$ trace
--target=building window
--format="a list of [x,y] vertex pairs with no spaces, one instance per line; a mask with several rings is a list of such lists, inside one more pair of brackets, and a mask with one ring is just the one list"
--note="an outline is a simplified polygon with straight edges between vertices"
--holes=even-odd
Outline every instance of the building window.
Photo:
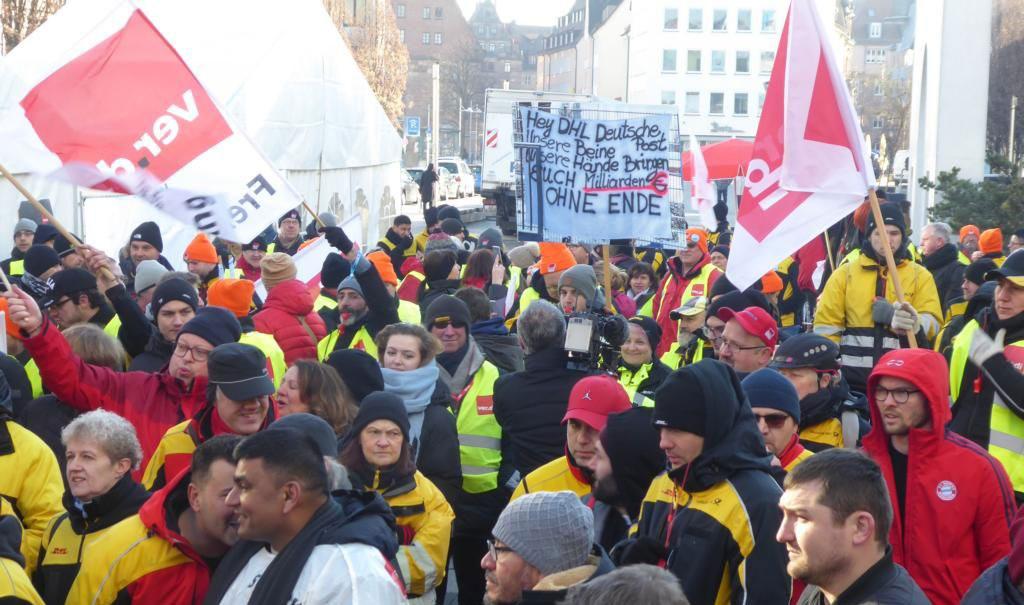
[[883,64],[886,60],[886,49],[882,48],[870,48],[866,50],[865,59],[865,63],[870,64]]
[[718,32],[723,32],[727,31],[727,10],[723,9],[715,9],[713,12],[713,31]]
[[775,55],[775,51],[762,51],[760,57],[760,74],[770,74],[774,65]]
[[506,73],[510,73],[511,71],[511,62],[504,62],[504,72]]
[[664,25],[663,29],[666,31],[678,31],[678,8],[665,8],[664,15]]
[[736,51],[735,64],[735,73],[740,74],[746,74],[750,73],[750,55],[749,51]]
[[427,45],[431,44],[430,43],[430,34],[428,33],[423,33],[421,38],[422,44]]
[[495,50],[495,46],[493,42],[487,44],[487,50],[490,52],[494,52]]
[[742,116],[748,115],[748,93],[734,93],[734,104],[733,115]]
[[762,110],[764,105],[766,96],[764,92],[763,91],[759,93],[758,104],[758,115],[761,115]]
[[773,9],[765,9],[762,13],[762,20],[761,31],[765,33],[772,33],[776,32],[776,20],[775,15],[776,11]]
[[716,92],[712,92],[710,95],[710,114],[715,115],[720,115],[724,114],[724,93]]
[[665,72],[672,73],[676,72],[677,66],[677,51],[673,49],[663,50],[662,71]]
[[719,50],[713,50],[711,54],[711,73],[716,74],[725,74],[725,51]]
[[430,19],[431,17],[431,11],[430,7],[424,7],[422,11],[422,18],[425,19]]
[[869,28],[869,37],[873,39],[877,39],[881,38],[882,34],[882,24],[879,22],[871,22]]
[[405,30],[400,28],[399,33],[400,41],[401,43],[405,43]]
[[688,31],[703,31],[703,9],[699,8],[689,8],[688,27]]
[[879,82],[874,84],[873,94],[876,96],[883,96],[884,94],[883,88],[882,84]]
[[439,20],[443,18],[443,8],[441,7],[436,7],[434,13],[434,18]]
[[702,54],[700,50],[688,50],[687,55],[687,71],[690,73],[699,73],[702,71],[701,62],[701,56]]
[[752,15],[750,9],[741,9],[737,11],[737,32],[751,32],[751,27]]
[[661,104],[666,105],[675,105],[676,101],[676,94],[674,90],[663,90],[661,93]]
[[699,114],[700,110],[700,92],[687,92],[685,95],[685,106],[684,110],[686,114]]
[[881,129],[885,127],[885,122],[884,118],[876,116],[872,120],[871,125],[872,129]]
[[406,15],[406,6],[403,4],[397,4],[395,8],[397,18],[404,18]]

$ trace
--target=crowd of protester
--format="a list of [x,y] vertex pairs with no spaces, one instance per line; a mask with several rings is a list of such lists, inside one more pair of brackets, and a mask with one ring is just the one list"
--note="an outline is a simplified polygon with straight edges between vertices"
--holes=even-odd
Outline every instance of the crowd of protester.
[[[602,246],[556,242],[508,243],[496,228],[472,236],[455,207],[425,205],[422,233],[400,214],[374,246],[360,246],[326,213],[303,230],[298,209],[251,242],[231,243],[196,234],[180,259],[166,259],[160,226],[148,221],[131,230],[117,259],[87,245],[74,246],[38,216],[17,221],[10,258],[0,266],[14,285],[0,300],[6,324],[6,354],[0,360],[0,602],[57,604],[440,603],[456,592],[459,605],[566,604],[1024,604],[1024,420],[1024,229],[1014,232],[1004,250],[1002,229],[929,223],[914,244],[903,206],[886,202],[878,224],[866,205],[743,291],[728,281],[730,231],[687,228],[676,251],[618,239]],[[317,237],[333,248],[313,282],[300,281],[294,256]],[[582,320],[603,328],[581,357],[576,336]],[[883,238],[892,249],[904,297],[898,301],[884,255]]]

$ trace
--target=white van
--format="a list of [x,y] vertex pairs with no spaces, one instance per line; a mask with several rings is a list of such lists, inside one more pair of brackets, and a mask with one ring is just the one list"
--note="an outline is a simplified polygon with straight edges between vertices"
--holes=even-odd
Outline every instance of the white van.
[[456,197],[469,197],[475,194],[475,178],[467,163],[462,158],[456,157],[441,157],[438,161],[438,166],[446,168],[457,185]]

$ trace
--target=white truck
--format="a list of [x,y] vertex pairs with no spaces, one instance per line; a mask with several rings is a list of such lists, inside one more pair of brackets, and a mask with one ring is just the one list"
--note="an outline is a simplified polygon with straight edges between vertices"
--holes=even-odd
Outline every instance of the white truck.
[[587,95],[534,91],[488,89],[485,94],[484,132],[481,177],[481,194],[484,199],[494,200],[496,208],[496,224],[507,235],[514,235],[516,228],[515,162],[517,158],[514,146],[514,122],[517,106],[527,106],[557,113],[597,98]]

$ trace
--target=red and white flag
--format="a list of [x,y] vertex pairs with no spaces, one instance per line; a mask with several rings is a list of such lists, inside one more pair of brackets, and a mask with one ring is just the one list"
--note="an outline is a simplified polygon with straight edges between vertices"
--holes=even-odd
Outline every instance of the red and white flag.
[[691,133],[689,138],[692,161],[691,199],[700,216],[702,226],[711,232],[717,228],[717,223],[714,213],[714,207],[717,197],[715,188],[709,177],[708,168],[701,149],[695,136]]
[[[225,205],[223,211],[235,222],[232,235],[235,241],[248,242],[286,211],[302,202],[299,196],[219,106],[153,21],[129,0],[105,10],[88,10],[75,5],[63,8],[3,59],[0,80],[5,105],[0,106],[0,162],[48,176],[67,165],[78,163],[94,166],[105,175],[123,177],[142,171],[174,190],[199,192]],[[96,183],[92,176],[78,185],[127,192],[114,181]],[[62,179],[88,171],[66,170],[58,174]],[[202,229],[203,225],[196,221],[191,227]]]
[[727,277],[738,288],[746,288],[825,229],[856,209],[875,182],[871,164],[863,146],[863,136],[846,84],[833,56],[827,33],[812,0],[793,0],[783,29],[761,116],[733,238]]

